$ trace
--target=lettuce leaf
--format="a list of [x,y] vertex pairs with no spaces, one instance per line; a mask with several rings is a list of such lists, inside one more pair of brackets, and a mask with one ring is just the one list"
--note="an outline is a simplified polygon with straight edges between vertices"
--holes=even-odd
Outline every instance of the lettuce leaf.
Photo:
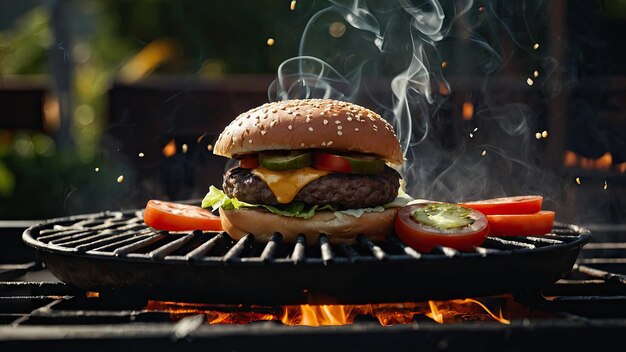
[[338,210],[329,205],[319,206],[317,205],[309,206],[301,202],[293,202],[280,207],[258,204],[254,204],[243,202],[235,198],[230,198],[221,190],[214,186],[210,186],[209,191],[204,198],[202,202],[202,207],[207,208],[211,207],[213,211],[219,208],[227,210],[246,208],[263,208],[277,215],[307,219],[312,218],[317,210],[328,210],[344,214],[353,216],[358,218],[367,212],[382,212],[389,208],[404,206],[414,199],[409,196],[400,189],[397,198],[391,203],[376,207],[356,209]]

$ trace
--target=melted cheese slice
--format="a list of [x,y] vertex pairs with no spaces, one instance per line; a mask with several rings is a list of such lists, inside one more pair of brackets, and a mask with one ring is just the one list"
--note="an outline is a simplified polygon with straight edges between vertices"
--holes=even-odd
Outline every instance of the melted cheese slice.
[[263,180],[273,192],[276,197],[278,202],[284,204],[289,203],[294,199],[297,194],[303,187],[319,178],[330,173],[327,171],[319,170],[308,167],[289,171],[272,171],[262,167],[252,170],[252,173]]

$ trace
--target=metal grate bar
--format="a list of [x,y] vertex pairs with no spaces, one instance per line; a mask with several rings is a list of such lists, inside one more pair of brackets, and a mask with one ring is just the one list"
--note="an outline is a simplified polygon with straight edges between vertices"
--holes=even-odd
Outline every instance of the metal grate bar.
[[254,240],[254,239],[253,235],[249,234],[247,234],[236,243],[224,256],[223,260],[226,261],[231,261],[240,258],[241,255],[246,245],[250,242]]
[[122,247],[118,248],[113,251],[113,254],[117,256],[124,255],[150,245],[163,238],[165,236],[161,234],[156,234],[152,235],[146,235],[150,237],[146,237],[134,243],[126,245]]
[[150,252],[148,256],[153,259],[161,259],[178,249],[189,241],[194,238],[195,234],[191,233],[166,244]]
[[106,239],[113,235],[118,231],[115,230],[104,230],[104,231],[84,237],[72,240],[65,242],[60,242],[52,241],[49,243],[61,246],[75,246],[86,243],[92,243],[101,239]]
[[421,253],[417,252],[417,251],[401,242],[397,241],[397,245],[401,248],[404,253],[411,257],[415,259],[420,259],[421,257]]
[[70,230],[66,231],[58,232],[55,230],[50,230],[47,235],[45,235],[38,237],[39,240],[43,242],[50,242],[55,239],[69,236],[74,235],[83,234],[87,234],[94,233],[90,230],[78,229],[80,230]]
[[128,240],[134,236],[148,234],[153,231],[145,229],[143,231],[137,232],[131,231],[122,233],[107,237],[91,242],[82,244],[75,247],[80,251],[86,251],[95,248],[100,249],[112,246],[119,246],[119,244],[125,241],[128,242]]
[[456,250],[452,248],[444,246],[438,246],[437,249],[438,250],[447,257],[450,258],[451,258],[459,254],[459,251]]
[[494,249],[489,248],[479,247],[475,247],[475,251],[483,256],[494,253],[495,253],[499,251]]
[[282,240],[282,235],[278,233],[275,233],[268,242],[263,251],[261,254],[260,258],[265,261],[269,261],[273,259],[274,259],[275,253],[277,248],[279,244]]
[[299,235],[297,238],[291,257],[295,263],[298,263],[304,261],[306,257],[305,252],[305,247],[306,239],[304,235]]
[[385,260],[387,259],[387,255],[379,246],[375,245],[372,241],[361,235],[362,236],[358,236],[357,241],[362,245],[368,248],[378,260]]
[[330,262],[334,260],[334,254],[331,247],[330,243],[326,235],[320,235],[319,238],[319,243],[322,259],[325,263],[326,263]]
[[150,230],[151,231],[144,231],[141,233],[132,233],[120,235],[115,241],[109,243],[105,240],[102,241],[104,245],[94,248],[93,251],[102,252],[108,252],[113,251],[118,248],[122,247],[128,244],[133,243],[141,239],[146,238],[154,234],[154,232]]
[[[70,235],[56,238],[50,240],[48,243],[58,245],[65,246],[63,245],[71,244],[77,243],[74,241],[86,238],[93,237],[93,231],[82,231],[82,232],[75,234]],[[114,231],[105,230],[106,234],[110,234],[114,233]]]
[[488,237],[483,244],[483,246],[492,247],[498,249],[509,249],[513,248],[528,249],[535,249],[536,247],[535,245],[527,243],[510,240],[506,240],[498,237]]
[[207,253],[214,248],[217,243],[225,239],[224,233],[220,233],[210,239],[187,254],[185,257],[187,261],[194,260],[198,260],[203,257]]

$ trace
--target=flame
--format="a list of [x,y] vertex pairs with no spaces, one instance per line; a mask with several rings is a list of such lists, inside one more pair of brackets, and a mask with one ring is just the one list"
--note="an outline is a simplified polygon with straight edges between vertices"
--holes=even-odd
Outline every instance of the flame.
[[100,297],[100,296],[99,292],[89,291],[86,292],[86,297],[89,298],[96,298]]
[[[459,319],[459,314],[462,314],[464,319],[468,314],[470,318],[473,317],[479,317],[481,313],[485,312],[493,319],[503,324],[510,324],[510,320],[504,318],[500,307],[498,315],[496,315],[483,303],[474,299],[456,299],[458,300],[442,301],[428,301],[432,312],[425,314],[440,324],[442,324],[449,319]],[[481,308],[476,310],[476,305]]]
[[426,313],[426,316],[430,317],[432,319],[436,322],[442,324],[444,323],[443,315],[440,313],[437,305],[435,301],[429,301],[429,306],[431,310],[431,312],[430,313]]
[[492,313],[485,304],[475,299],[458,299],[460,300],[377,304],[355,305],[295,305],[272,308],[265,307],[228,305],[214,305],[172,302],[150,301],[145,309],[151,311],[162,311],[169,312],[172,320],[179,320],[187,316],[203,314],[208,324],[244,324],[256,321],[279,321],[286,325],[293,326],[336,326],[352,324],[360,316],[367,316],[377,319],[382,326],[387,326],[413,323],[415,316],[426,316],[441,324],[458,323],[465,321],[485,321],[494,320],[504,324],[510,324],[509,320],[503,317],[501,305],[498,315]]

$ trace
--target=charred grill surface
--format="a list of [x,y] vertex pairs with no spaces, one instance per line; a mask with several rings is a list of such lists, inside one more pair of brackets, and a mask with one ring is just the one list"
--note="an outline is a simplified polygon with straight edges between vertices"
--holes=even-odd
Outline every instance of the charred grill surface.
[[[400,175],[393,169],[386,167],[385,172],[379,175],[359,175],[332,173],[316,180],[303,187],[294,200],[310,205],[331,205],[339,209],[354,209],[379,206],[392,202],[398,194]],[[275,196],[266,183],[246,169],[237,167],[227,171],[224,177],[224,192],[229,196],[245,202],[256,204],[280,205]]]

